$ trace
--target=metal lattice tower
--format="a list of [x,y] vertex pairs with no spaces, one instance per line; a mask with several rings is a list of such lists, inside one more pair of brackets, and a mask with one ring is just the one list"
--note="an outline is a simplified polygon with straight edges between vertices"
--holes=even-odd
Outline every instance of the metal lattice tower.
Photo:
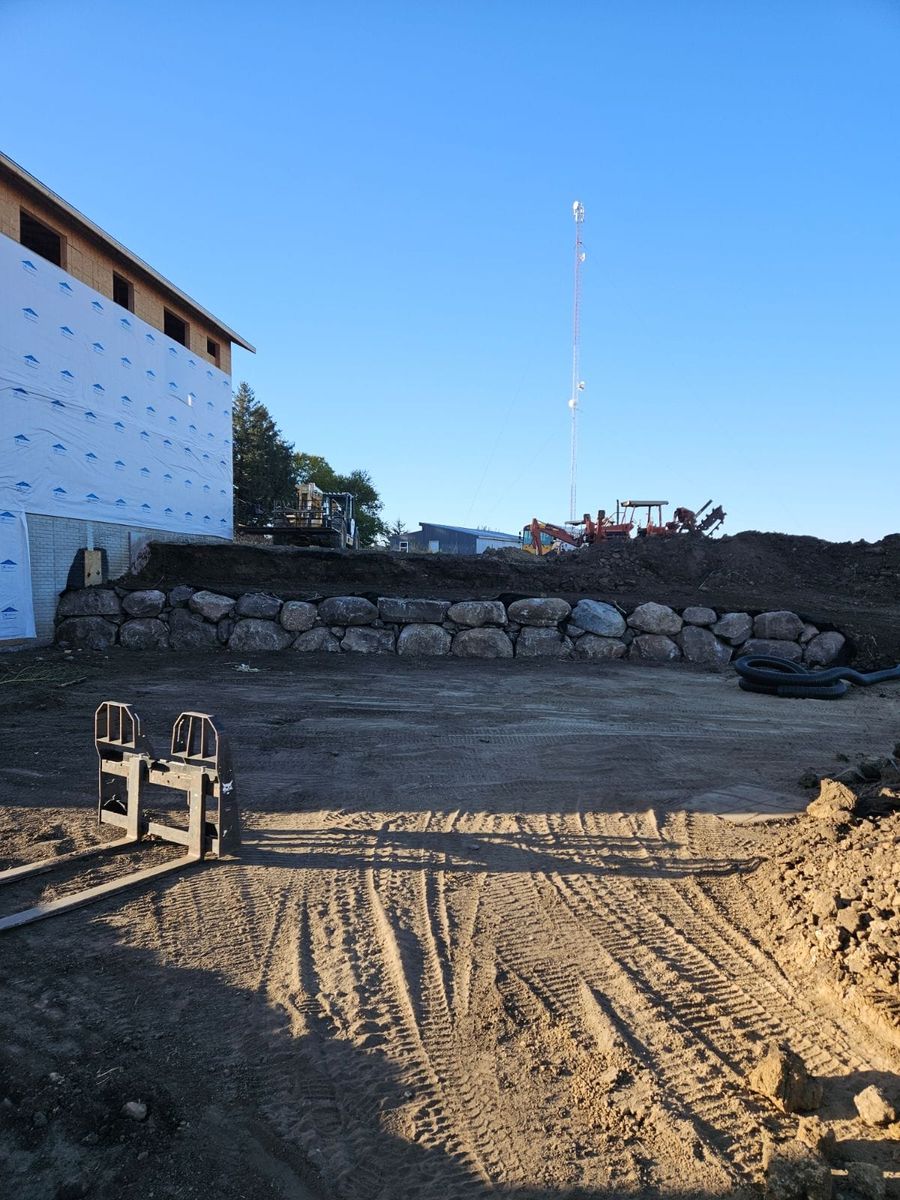
[[581,281],[581,268],[586,256],[583,248],[582,227],[584,220],[584,205],[576,200],[572,207],[575,224],[575,241],[573,305],[572,360],[571,394],[567,405],[571,411],[570,511],[570,523],[577,520],[577,424],[579,401],[579,393],[584,390],[584,383],[579,377]]

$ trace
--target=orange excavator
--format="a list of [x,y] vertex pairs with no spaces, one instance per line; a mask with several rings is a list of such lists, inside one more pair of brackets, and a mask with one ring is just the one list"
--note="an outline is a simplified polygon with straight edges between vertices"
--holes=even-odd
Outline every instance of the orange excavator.
[[599,510],[595,519],[586,512],[580,522],[567,522],[565,526],[545,522],[535,518],[522,531],[522,549],[538,555],[557,554],[610,540],[624,540],[630,538],[634,530],[637,537],[667,537],[683,533],[711,534],[719,528],[727,515],[720,506],[710,509],[712,501],[708,501],[696,512],[685,507],[675,508],[673,520],[663,522],[662,509],[668,506],[668,501],[643,501],[626,500],[618,502],[615,520],[607,515],[605,510]]

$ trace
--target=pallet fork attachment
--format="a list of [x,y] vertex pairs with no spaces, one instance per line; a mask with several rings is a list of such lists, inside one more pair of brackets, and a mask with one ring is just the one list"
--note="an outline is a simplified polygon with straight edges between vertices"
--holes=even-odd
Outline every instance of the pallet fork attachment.
[[[219,856],[236,853],[240,844],[240,822],[230,750],[220,722],[208,714],[184,712],[174,721],[169,758],[157,758],[148,737],[143,732],[140,717],[130,704],[106,701],[95,712],[94,739],[99,760],[98,799],[98,823],[121,827],[125,836],[109,843],[0,872],[0,885],[16,882],[72,862],[133,846],[150,836],[186,847],[186,854],[173,862],[162,863],[36,906],[0,919],[0,932],[59,914],[201,861],[209,853]],[[188,828],[149,819],[145,804],[147,790],[155,786],[184,791],[188,807]]]

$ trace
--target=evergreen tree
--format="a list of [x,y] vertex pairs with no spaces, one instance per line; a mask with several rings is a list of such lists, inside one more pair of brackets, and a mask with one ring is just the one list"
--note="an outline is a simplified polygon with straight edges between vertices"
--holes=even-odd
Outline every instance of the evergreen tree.
[[233,419],[233,452],[235,524],[267,524],[276,505],[296,503],[295,488],[297,483],[293,446],[285,441],[265,405],[256,399],[252,388],[245,382],[241,382],[234,398]]

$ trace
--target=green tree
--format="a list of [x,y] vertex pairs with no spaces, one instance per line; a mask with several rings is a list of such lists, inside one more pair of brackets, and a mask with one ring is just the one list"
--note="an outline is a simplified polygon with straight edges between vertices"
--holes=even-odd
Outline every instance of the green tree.
[[337,473],[323,457],[297,451],[293,456],[294,469],[299,482],[313,482],[325,492],[349,492],[355,496],[355,513],[361,547],[373,546],[386,533],[386,527],[380,515],[383,504],[368,472],[359,468],[345,475]]
[[233,413],[233,455],[235,524],[267,524],[275,505],[295,502],[296,473],[293,446],[284,439],[265,405],[256,399],[253,389],[245,382],[241,382],[235,395]]

